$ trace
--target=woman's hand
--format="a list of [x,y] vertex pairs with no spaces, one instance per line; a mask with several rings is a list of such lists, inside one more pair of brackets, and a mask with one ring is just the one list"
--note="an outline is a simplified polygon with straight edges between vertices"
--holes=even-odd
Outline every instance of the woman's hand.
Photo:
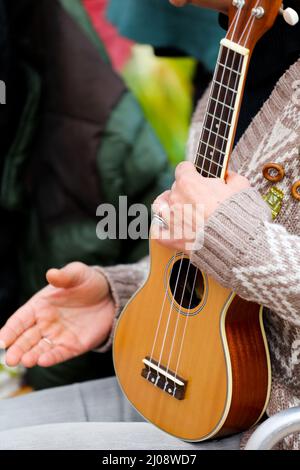
[[109,287],[106,279],[102,273],[81,263],[72,263],[60,270],[52,269],[46,274],[49,285],[35,295],[11,317],[0,331],[0,345],[2,349],[6,349],[6,363],[10,366],[22,364],[26,367],[32,367],[36,365],[48,367],[82,354],[99,346],[108,336],[112,327],[115,307],[109,291]]
[[184,6],[188,4],[193,4],[199,6],[218,10],[219,11],[224,13],[228,13],[229,6],[231,5],[232,1],[230,0],[168,0],[175,6],[180,7]]
[[204,224],[219,206],[224,201],[239,192],[250,187],[250,183],[246,178],[234,173],[229,173],[226,182],[217,178],[204,178],[197,172],[194,165],[189,162],[183,162],[176,168],[175,181],[171,190],[164,193],[156,199],[153,205],[153,212],[161,217],[168,224],[168,229],[164,228],[157,224],[152,224],[152,238],[158,239],[160,243],[167,247],[186,252],[192,249],[200,230],[203,230]]

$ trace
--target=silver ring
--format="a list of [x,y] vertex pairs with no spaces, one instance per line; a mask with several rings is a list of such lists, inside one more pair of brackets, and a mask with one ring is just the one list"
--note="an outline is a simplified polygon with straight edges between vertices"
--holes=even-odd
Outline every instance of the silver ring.
[[161,225],[163,225],[163,228],[168,229],[169,227],[169,226],[165,220],[158,214],[155,213],[153,216],[153,220],[154,220],[160,224]]
[[52,346],[54,344],[53,341],[46,337],[43,337],[42,340],[46,342],[48,344]]

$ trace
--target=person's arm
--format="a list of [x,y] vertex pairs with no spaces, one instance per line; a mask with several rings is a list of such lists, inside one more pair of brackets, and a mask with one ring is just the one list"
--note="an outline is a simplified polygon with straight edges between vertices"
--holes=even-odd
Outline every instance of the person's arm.
[[81,263],[72,263],[61,269],[52,269],[46,274],[49,285],[35,295],[11,317],[0,331],[0,349],[6,349],[6,361],[8,365],[15,366],[21,363],[27,368],[37,365],[44,367],[48,367],[72,358],[103,345],[102,350],[108,350],[111,345],[115,321],[121,310],[133,294],[142,284],[147,275],[148,269],[148,264],[146,260],[132,265],[117,266],[104,269],[87,266]]
[[133,264],[118,265],[104,268],[96,266],[94,268],[105,276],[110,287],[110,290],[116,306],[117,316],[133,295],[141,286],[145,280],[148,274],[149,258],[147,257],[140,261]]
[[111,349],[116,324],[119,316],[125,306],[130,299],[143,284],[147,277],[149,269],[149,258],[147,257],[139,262],[132,264],[118,265],[104,268],[98,267],[94,267],[97,271],[103,274],[106,278],[110,287],[110,291],[115,305],[115,313],[114,320],[110,334],[106,341],[96,350],[99,352],[105,352]]
[[271,222],[270,210],[256,189],[252,188],[240,192],[223,202],[208,220],[205,226],[204,247],[192,254],[192,261],[200,268],[213,277],[221,284],[229,288],[245,299],[256,302],[274,311],[284,319],[299,327],[300,323],[300,237],[291,234],[281,225]]
[[80,263],[72,263],[61,269],[52,269],[46,274],[49,285],[37,293],[24,305],[15,312],[0,331],[0,349],[6,349],[6,361],[9,366],[15,366],[20,363],[27,367],[39,366],[48,367],[80,355],[99,346],[109,336],[114,319],[116,308],[105,276],[93,268]]
[[[300,323],[300,236],[291,235],[284,226],[272,222],[271,210],[257,189],[251,187],[248,179],[230,172],[225,182],[219,179],[205,178],[199,175],[192,163],[186,162],[179,165],[176,170],[176,181],[171,190],[160,196],[155,203],[156,210],[167,223],[171,233],[194,233],[191,241],[184,236],[180,239],[160,237],[160,243],[170,248],[188,252],[194,264],[221,284],[246,299],[263,305],[299,327]],[[193,208],[193,214],[188,213],[184,220],[179,215],[187,205]],[[197,225],[194,221],[202,219],[204,225]],[[168,218],[168,213],[176,215]]]

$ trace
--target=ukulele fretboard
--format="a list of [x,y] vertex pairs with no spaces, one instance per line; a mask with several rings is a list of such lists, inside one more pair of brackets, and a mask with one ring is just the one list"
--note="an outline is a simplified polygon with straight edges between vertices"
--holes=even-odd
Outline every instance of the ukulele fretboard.
[[212,83],[208,104],[203,126],[202,133],[195,160],[195,165],[200,174],[205,177],[224,178],[229,155],[231,150],[235,133],[236,121],[239,109],[246,69],[245,64],[248,59],[248,51],[233,44],[234,50],[222,44],[220,51],[216,69]]

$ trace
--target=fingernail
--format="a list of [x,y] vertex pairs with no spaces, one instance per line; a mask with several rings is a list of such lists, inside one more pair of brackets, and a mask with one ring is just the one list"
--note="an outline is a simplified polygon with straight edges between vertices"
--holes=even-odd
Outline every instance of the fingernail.
[[6,348],[6,346],[4,342],[0,340],[0,350],[5,350]]

